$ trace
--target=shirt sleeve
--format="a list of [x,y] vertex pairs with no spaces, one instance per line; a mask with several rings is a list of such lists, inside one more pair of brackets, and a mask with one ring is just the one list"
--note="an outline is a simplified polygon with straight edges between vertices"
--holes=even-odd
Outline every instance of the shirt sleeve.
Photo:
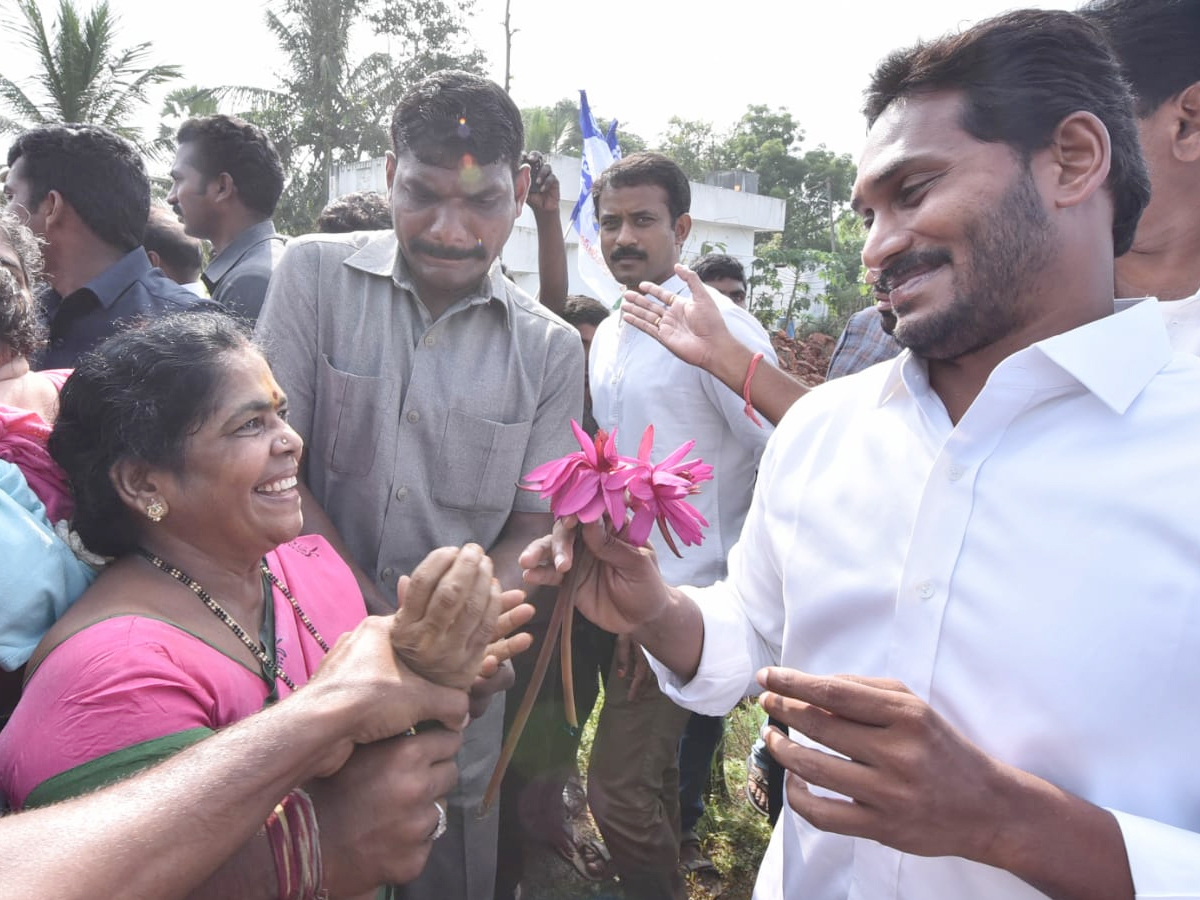
[[[570,424],[570,420],[582,421],[584,386],[584,362],[581,342],[576,334],[566,328],[551,326],[545,376],[542,382],[542,395],[536,410],[521,470],[523,474],[544,463],[578,449]],[[514,498],[513,512],[548,512],[548,502],[532,491],[518,490]]]
[[232,314],[253,321],[259,316],[266,296],[271,275],[270,271],[254,266],[246,266],[233,268],[221,282],[212,295],[212,299],[220,303]]
[[782,526],[775,511],[770,508],[772,494],[761,486],[772,483],[773,470],[780,464],[779,439],[771,440],[763,457],[753,499],[738,542],[730,552],[728,578],[709,587],[683,589],[698,605],[704,621],[704,639],[699,667],[690,681],[684,683],[657,660],[648,655],[663,692],[677,704],[705,715],[725,715],[742,697],[759,693],[755,675],[761,667],[780,664],[784,619],[782,567],[771,533]]
[[306,442],[310,440],[315,409],[318,350],[318,281],[320,273],[320,245],[297,241],[289,244],[271,278],[255,330],[255,336],[261,341],[276,379],[288,397],[289,422]]
[[1200,897],[1200,834],[1159,822],[1115,810],[1110,810],[1116,818],[1124,839],[1137,898],[1161,900],[1195,900]]
[[[761,454],[773,429],[771,425],[765,422],[760,426],[746,415],[744,398],[708,372],[700,372],[700,382],[706,396],[719,411],[739,444],[753,452],[755,456]],[[723,311],[723,317],[730,332],[753,352],[761,352],[766,361],[777,365],[777,356],[764,329],[731,304],[731,308]]]

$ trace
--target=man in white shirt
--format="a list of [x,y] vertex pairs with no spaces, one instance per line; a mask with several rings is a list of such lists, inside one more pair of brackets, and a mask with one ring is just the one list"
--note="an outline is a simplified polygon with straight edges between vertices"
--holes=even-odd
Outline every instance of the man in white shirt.
[[[673,582],[707,586],[725,575],[727,556],[740,531],[750,500],[756,466],[770,431],[747,418],[741,401],[709,374],[678,359],[655,340],[610,315],[596,330],[588,357],[594,418],[601,429],[617,432],[617,445],[627,456],[635,453],[646,426],[654,426],[653,461],[659,462],[688,440],[696,440],[694,454],[713,466],[715,478],[690,500],[711,525],[701,546],[682,546],[677,557],[656,532],[650,535],[666,577]],[[593,747],[588,786],[590,804],[627,896],[639,900],[686,899],[684,883],[678,871],[680,835],[677,750],[689,714],[664,696],[644,669],[645,657],[627,644],[617,650]],[[689,183],[680,167],[660,154],[636,153],[613,164],[594,181],[592,196],[600,229],[601,249],[614,277],[631,290],[648,281],[686,297],[688,289],[673,270],[691,228]],[[743,342],[774,361],[774,354],[764,330],[751,315],[722,295],[716,298],[725,323]]]
[[[604,628],[630,634],[647,648],[666,693],[700,712],[720,712],[760,683],[766,709],[790,728],[769,734],[770,751],[789,770],[786,809],[763,862],[755,897],[824,900],[1200,897],[1200,783],[1195,764],[1200,663],[1200,483],[1193,472],[1200,433],[1200,361],[1172,352],[1160,316],[1151,304],[1112,315],[1113,258],[1128,249],[1149,190],[1129,94],[1101,34],[1075,14],[1022,10],[886,59],[867,90],[868,138],[852,201],[869,228],[863,263],[880,271],[906,351],[894,362],[820,386],[791,407],[763,457],[753,503],[725,581],[703,590],[666,587],[649,555],[587,525],[587,549],[610,568],[589,581],[607,589],[578,595],[579,610]],[[572,561],[565,528],[522,554],[530,582],[553,581]]]
[[1080,13],[1103,29],[1122,63],[1122,69],[1135,94],[1141,143],[1152,181],[1152,199],[1142,217],[1131,250],[1116,260],[1117,298],[1157,297],[1174,348],[1200,356],[1200,4],[1190,0],[1095,0],[1081,8]]

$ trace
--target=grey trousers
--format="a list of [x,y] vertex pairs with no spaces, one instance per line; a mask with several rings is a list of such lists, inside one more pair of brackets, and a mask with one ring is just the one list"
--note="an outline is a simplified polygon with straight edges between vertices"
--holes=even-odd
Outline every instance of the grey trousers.
[[500,693],[495,695],[485,715],[471,722],[466,730],[463,745],[456,758],[460,773],[458,785],[448,798],[447,811],[448,828],[445,834],[434,842],[426,867],[416,880],[406,885],[393,888],[392,896],[397,900],[493,900],[498,836],[498,804],[494,805],[486,817],[480,818],[478,811],[487,783],[500,754],[505,696]]

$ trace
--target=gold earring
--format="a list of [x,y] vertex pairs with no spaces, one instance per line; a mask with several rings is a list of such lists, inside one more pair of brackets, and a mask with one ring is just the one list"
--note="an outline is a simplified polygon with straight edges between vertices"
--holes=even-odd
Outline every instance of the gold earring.
[[167,514],[169,510],[165,502],[156,497],[146,508],[146,515],[152,522],[157,523],[161,521]]

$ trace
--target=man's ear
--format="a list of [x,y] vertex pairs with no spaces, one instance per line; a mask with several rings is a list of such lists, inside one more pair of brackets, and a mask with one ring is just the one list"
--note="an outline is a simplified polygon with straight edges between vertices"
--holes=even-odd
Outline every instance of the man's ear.
[[161,257],[156,251],[147,249],[146,252],[153,267],[161,268]]
[[389,150],[385,155],[385,175],[387,187],[387,192],[390,199],[397,165],[397,158],[394,152]]
[[516,215],[520,215],[528,195],[531,184],[531,170],[529,164],[522,164],[518,169],[514,178],[514,190],[516,205]]
[[1107,128],[1093,113],[1078,111],[1065,117],[1056,128],[1048,151],[1052,177],[1050,187],[1055,205],[1061,208],[1076,206],[1084,202],[1104,186],[1111,167],[1111,141]]
[[1192,84],[1174,98],[1166,102],[1173,104],[1175,111],[1176,130],[1172,143],[1172,151],[1176,158],[1183,162],[1200,162],[1200,81]]
[[213,199],[219,201],[231,199],[236,196],[237,192],[236,185],[231,175],[226,172],[221,172],[214,178],[210,180],[210,184],[214,187]]
[[37,210],[42,212],[47,232],[49,232],[52,225],[61,225],[72,211],[70,205],[59,191],[51,189],[37,206]]
[[675,245],[681,249],[690,233],[692,225],[692,220],[689,213],[682,213],[676,220],[674,225],[675,239]]

